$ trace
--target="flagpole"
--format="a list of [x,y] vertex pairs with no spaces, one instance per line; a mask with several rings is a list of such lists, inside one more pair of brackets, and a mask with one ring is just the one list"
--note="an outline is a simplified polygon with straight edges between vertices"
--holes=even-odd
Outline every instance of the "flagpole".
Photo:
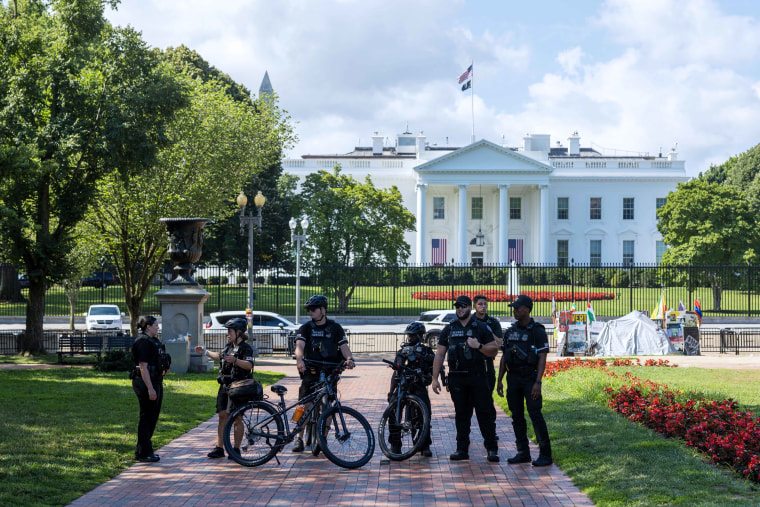
[[471,80],[471,101],[472,123],[472,127],[471,144],[475,142],[475,133],[474,110],[474,59],[471,59],[471,66],[473,70]]

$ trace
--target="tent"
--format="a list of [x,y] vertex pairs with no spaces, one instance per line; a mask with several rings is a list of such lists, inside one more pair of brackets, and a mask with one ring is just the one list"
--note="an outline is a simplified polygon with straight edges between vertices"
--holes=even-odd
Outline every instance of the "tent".
[[664,331],[660,328],[646,315],[636,310],[616,320],[606,322],[595,344],[597,356],[622,356],[645,355],[664,355],[677,353]]

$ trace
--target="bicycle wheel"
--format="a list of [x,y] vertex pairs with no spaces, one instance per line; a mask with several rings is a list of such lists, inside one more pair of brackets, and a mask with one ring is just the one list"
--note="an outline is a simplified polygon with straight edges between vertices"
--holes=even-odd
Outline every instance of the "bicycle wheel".
[[[228,420],[223,431],[224,446],[230,458],[242,465],[251,467],[261,465],[271,460],[283,445],[284,425],[278,410],[270,404],[262,401],[254,401],[240,407],[233,411]],[[235,422],[238,418],[242,424],[242,438],[239,452],[233,447]]]
[[317,425],[321,414],[326,404],[326,396],[316,403],[317,404],[312,414],[312,418],[309,425],[311,430],[310,433],[310,440],[311,452],[313,456],[318,456],[321,449],[319,439],[317,436]]
[[374,453],[375,443],[375,438],[371,427],[364,416],[354,409],[342,406],[333,406],[326,410],[319,419],[317,427],[321,446],[328,459],[339,466],[351,469],[361,467],[369,461]]
[[381,450],[389,459],[398,461],[408,459],[423,447],[428,437],[430,426],[430,415],[424,403],[418,396],[407,394],[401,400],[399,417],[395,416],[398,406],[395,398],[385,410],[381,418],[378,429],[378,437]]

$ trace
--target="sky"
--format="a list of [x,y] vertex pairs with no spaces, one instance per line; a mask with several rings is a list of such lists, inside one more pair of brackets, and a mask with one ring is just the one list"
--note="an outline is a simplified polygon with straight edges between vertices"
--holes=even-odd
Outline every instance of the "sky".
[[[293,119],[298,142],[286,155],[347,153],[356,145],[370,146],[374,131],[392,140],[403,131],[423,132],[430,144],[456,146],[469,145],[474,122],[475,138],[520,147],[525,133],[551,134],[552,144],[568,145],[567,137],[577,130],[583,147],[593,147],[607,155],[663,154],[675,149],[692,177],[760,143],[760,3],[753,0],[559,0],[555,1],[371,0],[123,0],[116,11],[105,12],[113,24],[136,28],[150,46],[162,48],[183,45],[195,50],[210,63],[256,93],[266,70],[282,107]],[[473,91],[462,92],[456,79],[472,63],[474,67]]]

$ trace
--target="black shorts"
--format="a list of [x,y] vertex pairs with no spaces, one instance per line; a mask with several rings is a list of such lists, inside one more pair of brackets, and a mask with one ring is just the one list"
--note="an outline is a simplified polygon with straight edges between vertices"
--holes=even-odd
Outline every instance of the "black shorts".
[[319,379],[320,377],[319,373],[313,374],[308,371],[301,375],[302,381],[301,385],[299,389],[299,398],[303,398],[314,391],[314,387],[319,383]]
[[227,393],[227,386],[223,385],[220,385],[217,396],[216,407],[217,413],[222,412],[220,411],[225,410],[230,413],[237,407],[229,397]]

